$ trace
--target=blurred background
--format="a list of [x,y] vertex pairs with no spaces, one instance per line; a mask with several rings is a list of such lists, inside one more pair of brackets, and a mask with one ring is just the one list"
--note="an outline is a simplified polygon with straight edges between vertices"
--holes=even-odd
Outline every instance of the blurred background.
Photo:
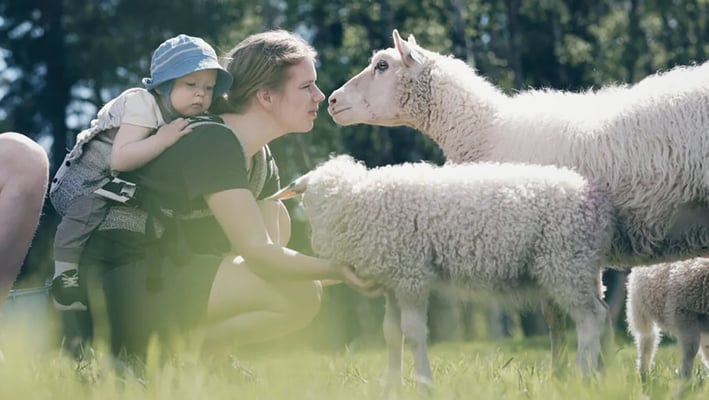
[[[462,59],[509,93],[529,88],[584,90],[611,83],[630,84],[652,73],[678,65],[703,62],[709,49],[709,0],[434,0],[426,2],[401,0],[199,0],[179,2],[171,0],[0,0],[0,131],[20,131],[42,144],[50,156],[52,176],[80,130],[85,129],[99,107],[128,87],[140,86],[140,79],[148,75],[151,52],[165,39],[181,32],[202,37],[223,53],[249,34],[278,27],[297,32],[319,50],[318,83],[326,96],[363,68],[375,50],[392,46],[391,33],[396,27],[404,38],[413,33],[421,46]],[[284,185],[333,153],[348,153],[372,166],[422,160],[443,163],[442,153],[433,142],[412,129],[365,126],[338,127],[331,121],[324,104],[311,134],[285,136],[272,144]],[[510,312],[498,304],[482,305],[435,295],[430,306],[431,341],[462,340],[545,334],[546,330],[536,309],[521,313]],[[367,300],[342,287],[327,287],[322,313],[311,327],[297,335],[304,343],[326,349],[381,344],[382,299]],[[16,288],[41,286],[52,273],[52,241],[58,218],[48,201],[40,226],[17,283]],[[622,336],[623,331],[623,273],[606,273],[609,303]],[[293,214],[292,248],[310,253],[308,226],[294,200],[287,203]]]

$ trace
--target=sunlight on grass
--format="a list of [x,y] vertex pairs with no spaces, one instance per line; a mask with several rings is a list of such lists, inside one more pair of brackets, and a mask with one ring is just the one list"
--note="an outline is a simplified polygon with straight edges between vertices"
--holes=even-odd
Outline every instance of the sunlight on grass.
[[[380,347],[353,351],[347,349],[334,353],[319,352],[299,344],[249,349],[207,361],[186,354],[166,360],[160,358],[156,349],[152,350],[143,375],[123,368],[99,349],[90,360],[76,361],[54,349],[38,350],[36,344],[25,339],[33,337],[3,325],[0,342],[6,360],[0,362],[0,399],[165,399],[354,399],[359,400],[387,398],[379,380],[384,371],[386,360],[385,349]],[[546,338],[436,344],[430,348],[430,355],[436,386],[431,395],[431,399],[642,399],[645,392],[652,399],[674,398],[683,389],[683,399],[709,399],[709,390],[703,383],[706,372],[697,364],[695,378],[683,388],[674,376],[679,357],[674,345],[661,346],[655,369],[645,391],[635,371],[635,354],[631,345],[624,343],[605,372],[587,382],[569,365],[567,377],[555,378],[550,374],[550,358]],[[413,378],[411,354],[405,353],[405,383],[398,398],[417,398],[418,392]]]

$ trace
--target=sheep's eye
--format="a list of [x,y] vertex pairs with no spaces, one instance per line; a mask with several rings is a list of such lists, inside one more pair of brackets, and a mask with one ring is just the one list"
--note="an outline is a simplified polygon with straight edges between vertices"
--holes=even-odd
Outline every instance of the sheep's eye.
[[388,68],[388,64],[386,61],[382,60],[381,60],[374,66],[375,71],[380,71],[382,72],[387,70]]

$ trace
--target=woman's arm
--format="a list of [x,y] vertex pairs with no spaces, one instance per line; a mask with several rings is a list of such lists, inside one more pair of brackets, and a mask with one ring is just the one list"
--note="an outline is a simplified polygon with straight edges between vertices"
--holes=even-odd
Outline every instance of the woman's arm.
[[231,189],[205,196],[207,204],[231,243],[233,249],[238,249],[238,254],[255,267],[254,272],[268,279],[302,279],[307,280],[330,279],[340,279],[341,275],[335,265],[328,261],[302,254],[296,251],[279,245],[273,241],[269,234],[257,203],[248,189]]
[[233,249],[239,249],[239,255],[252,265],[254,273],[271,280],[290,279],[340,281],[368,296],[379,296],[382,290],[372,281],[363,280],[356,276],[350,267],[303,254],[275,243],[271,238],[257,203],[248,189],[230,189],[205,196],[208,206],[232,244]]
[[259,200],[257,203],[260,209],[267,231],[274,242],[282,246],[287,246],[290,239],[291,230],[290,226],[291,222],[288,211],[282,201],[276,200]]
[[[271,238],[280,238],[278,244],[286,247],[290,239],[291,229],[291,220],[287,209],[281,200],[259,200],[258,204],[268,231]],[[340,280],[322,279],[320,281],[323,286],[329,286],[344,283]]]

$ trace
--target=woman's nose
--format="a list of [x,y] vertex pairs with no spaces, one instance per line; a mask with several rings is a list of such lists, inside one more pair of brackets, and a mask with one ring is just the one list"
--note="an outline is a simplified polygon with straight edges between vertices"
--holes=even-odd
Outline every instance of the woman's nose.
[[316,91],[314,97],[315,101],[318,102],[318,103],[324,101],[326,97],[319,87],[315,86]]

